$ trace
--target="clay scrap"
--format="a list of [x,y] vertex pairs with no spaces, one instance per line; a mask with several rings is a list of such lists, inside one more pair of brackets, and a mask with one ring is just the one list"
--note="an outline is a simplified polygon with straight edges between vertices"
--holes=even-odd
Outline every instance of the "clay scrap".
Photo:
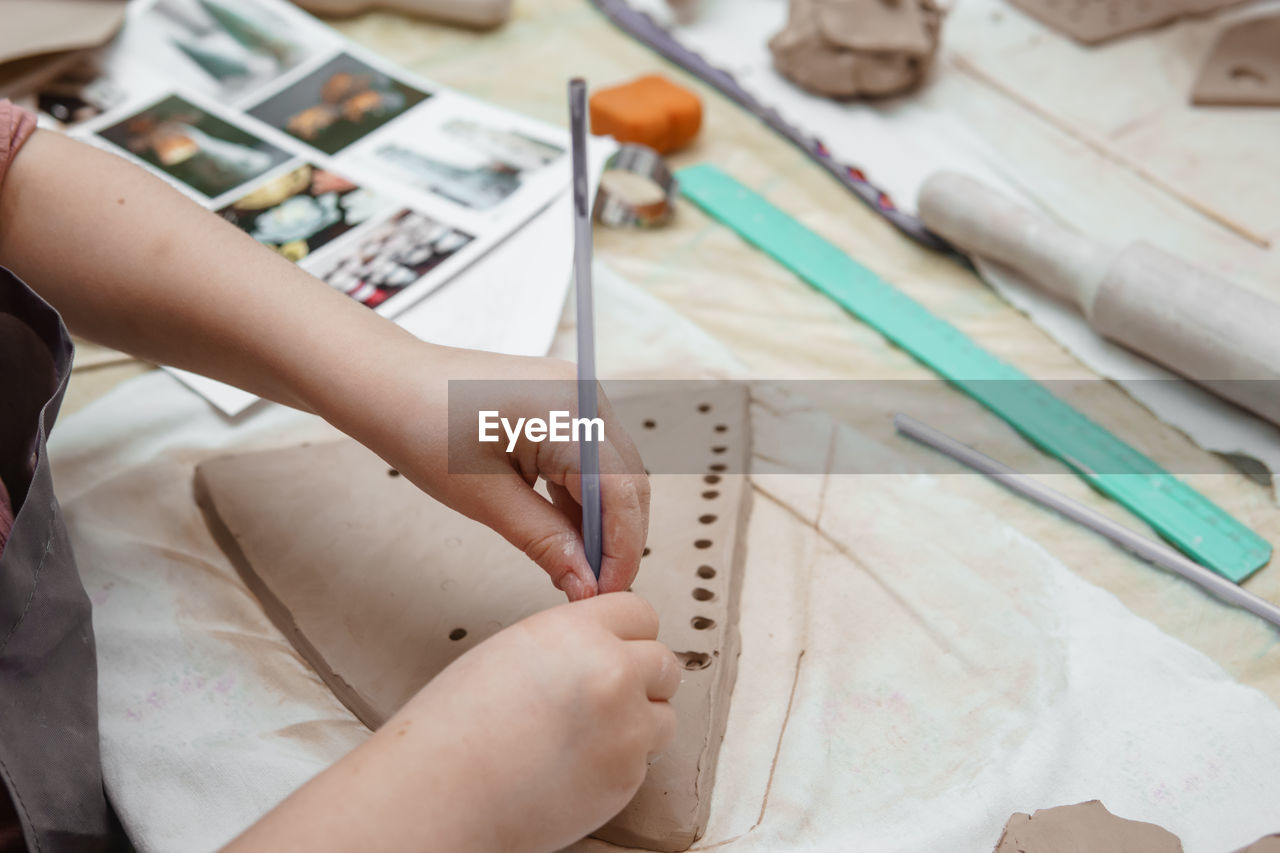
[[373,10],[382,9],[408,16],[440,21],[457,25],[479,29],[491,29],[499,26],[509,19],[511,12],[511,0],[468,0],[462,3],[455,0],[296,0],[297,5],[318,16],[327,17],[351,17]]
[[938,47],[942,16],[941,8],[932,0],[791,0],[788,22],[769,42],[777,71],[806,90],[831,97],[884,96],[902,93],[918,86],[926,77]]
[[1099,44],[1121,36],[1158,26],[1181,17],[1209,13],[1248,0],[1009,0],[1045,24],[1084,44]]
[[993,853],[1089,853],[1093,851],[1113,851],[1117,853],[1183,853],[1180,839],[1166,830],[1153,824],[1124,819],[1110,813],[1100,801],[1092,800],[1078,804],[1038,810],[1032,815],[1017,812],[1010,817]]
[[[345,441],[218,458],[197,467],[196,495],[213,532],[273,621],[346,706],[374,729],[451,661],[492,634],[537,611],[564,602],[539,570],[494,532],[438,504],[357,443]],[[750,443],[745,390],[723,386],[692,395],[615,401],[615,411],[648,460],[647,445],[701,448],[703,457],[691,473],[653,475],[650,539],[634,589],[653,603],[663,618],[660,638],[674,650],[687,671],[673,704],[680,720],[675,744],[654,764],[636,798],[596,836],[620,844],[664,851],[686,850],[704,829],[739,653],[738,600],[750,487],[745,475]]]
[[1199,105],[1280,106],[1280,14],[1242,20],[1222,32],[1203,65],[1192,91],[1192,103]]

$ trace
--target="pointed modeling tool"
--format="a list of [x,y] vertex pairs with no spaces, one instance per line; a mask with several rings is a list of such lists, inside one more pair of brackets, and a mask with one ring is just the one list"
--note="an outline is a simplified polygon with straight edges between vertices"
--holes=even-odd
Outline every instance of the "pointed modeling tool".
[[1007,489],[1047,507],[1103,536],[1143,560],[1171,571],[1196,584],[1223,602],[1242,608],[1280,629],[1280,607],[1244,589],[1227,579],[1184,556],[1171,547],[1145,537],[1071,498],[945,434],[906,415],[899,414],[894,417],[894,426],[900,432],[985,475]]
[[[595,360],[592,285],[592,223],[588,192],[586,141],[586,83],[579,77],[569,82],[569,92],[575,247],[575,276],[577,351],[578,418],[596,419],[598,410]],[[591,439],[592,431],[588,429],[580,447],[582,526],[583,540],[588,562],[598,581],[600,575],[602,558],[602,534],[599,445]]]

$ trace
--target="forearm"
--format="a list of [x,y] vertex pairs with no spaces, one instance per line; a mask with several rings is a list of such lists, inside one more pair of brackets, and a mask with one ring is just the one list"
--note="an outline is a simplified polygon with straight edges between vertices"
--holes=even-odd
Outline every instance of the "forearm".
[[[38,131],[15,156],[0,192],[0,259],[58,310],[75,333],[152,361],[184,368],[319,415],[379,455],[422,489],[460,512],[495,529],[544,568],[555,583],[573,599],[627,588],[635,576],[647,526],[648,487],[635,446],[616,428],[608,434],[601,457],[603,487],[605,550],[599,584],[588,566],[576,522],[577,454],[571,447],[523,441],[515,454],[479,442],[462,448],[469,476],[451,476],[448,437],[448,381],[488,379],[525,380],[524,389],[502,395],[508,413],[545,419],[549,410],[573,407],[573,367],[546,359],[524,359],[426,344],[384,318],[326,285],[141,169],[117,157],[54,133]],[[554,506],[530,487],[540,474],[555,485]]]
[[19,152],[0,191],[0,259],[61,313],[70,328],[81,336],[153,361],[208,375],[276,401],[311,410],[328,407],[338,392],[368,376],[368,364],[385,369],[409,353],[426,348],[409,334],[321,282],[149,174],[122,159],[53,133],[39,130]]
[[265,853],[284,850],[342,853],[353,850],[375,853],[446,850],[456,853],[489,853],[499,849],[512,853],[530,848],[500,842],[493,830],[503,803],[484,795],[478,759],[490,758],[478,732],[467,731],[468,737],[457,737],[455,731],[441,732],[442,727],[459,728],[457,721],[427,717],[402,711],[367,741],[309,781],[227,846],[221,853]]

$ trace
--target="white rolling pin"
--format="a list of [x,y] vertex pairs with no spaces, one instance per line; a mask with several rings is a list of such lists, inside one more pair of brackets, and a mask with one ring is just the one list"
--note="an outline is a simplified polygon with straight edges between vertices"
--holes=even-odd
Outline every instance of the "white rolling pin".
[[1038,286],[1079,307],[1092,327],[1101,335],[1149,358],[1280,426],[1280,303],[1250,292],[1141,241],[1117,250],[1072,232],[968,176],[943,171],[928,178],[919,192],[918,209],[924,225],[963,251],[1010,267]]

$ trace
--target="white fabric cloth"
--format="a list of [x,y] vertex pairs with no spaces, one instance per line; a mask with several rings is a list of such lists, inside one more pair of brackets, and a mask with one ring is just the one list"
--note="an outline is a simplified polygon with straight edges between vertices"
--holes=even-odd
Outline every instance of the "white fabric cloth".
[[[1280,827],[1280,709],[1197,652],[1159,631],[949,485],[954,479],[909,475],[817,477],[785,473],[797,426],[830,423],[798,401],[763,397],[754,404],[755,492],[742,601],[743,650],[704,845],[726,841],[740,850],[983,850],[992,847],[1008,814],[1097,797],[1122,816],[1160,823],[1181,836],[1189,853],[1222,853]],[[123,386],[57,426],[51,445],[56,481],[95,615],[100,661],[101,730],[107,790],[141,853],[213,849],[367,736],[268,621],[212,540],[190,495],[194,462],[223,450],[286,444],[330,434],[311,417],[267,405],[231,425],[165,374],[151,374]],[[604,376],[733,376],[740,368],[711,338],[602,267],[596,277],[601,340],[600,367]],[[856,461],[865,438],[829,424],[834,450]],[[555,349],[569,347],[570,331],[563,327]],[[588,839],[582,851],[608,846]]]

